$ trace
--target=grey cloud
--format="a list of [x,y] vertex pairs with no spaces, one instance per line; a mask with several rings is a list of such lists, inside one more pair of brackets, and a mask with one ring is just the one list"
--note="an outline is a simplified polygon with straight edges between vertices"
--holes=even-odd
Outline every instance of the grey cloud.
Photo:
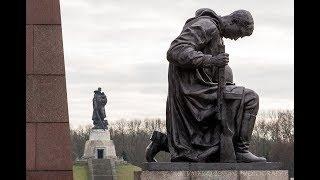
[[234,66],[233,69],[235,82],[240,85],[244,85],[248,88],[256,90],[261,97],[275,98],[293,99],[293,90],[294,82],[293,69],[293,65],[284,64],[241,64],[243,65]]
[[[117,69],[99,74],[80,72],[75,75],[68,75],[68,82],[71,87],[78,84],[82,84],[82,87],[86,87],[86,82],[88,83],[87,87],[92,86],[92,81],[99,81],[105,85],[110,87],[117,88],[117,91],[133,91],[137,90],[146,93],[165,93],[167,90],[167,73],[168,63],[142,63],[140,64],[134,64],[122,72]],[[293,98],[293,65],[283,64],[256,64],[253,63],[249,64],[235,64],[230,66],[233,68],[235,82],[240,85],[243,84],[253,89],[261,89],[264,95],[262,96],[281,98]]]
[[[165,116],[165,102],[167,90],[167,73],[168,63],[164,57],[171,41],[179,34],[186,19],[194,15],[196,9],[204,7],[211,8],[221,15],[226,15],[237,9],[246,9],[252,12],[255,19],[255,25],[259,33],[247,41],[227,43],[234,56],[241,56],[250,49],[256,52],[255,48],[259,47],[259,51],[253,55],[258,61],[245,60],[240,62],[258,62],[246,64],[232,64],[232,66],[237,84],[256,90],[261,98],[280,100],[288,99],[293,101],[293,65],[289,63],[293,53],[293,46],[288,46],[293,40],[293,0],[278,0],[261,1],[243,0],[239,1],[211,0],[197,1],[191,0],[163,1],[137,0],[66,0],[61,2],[62,27],[64,44],[70,123],[74,125],[90,123],[92,91],[99,86],[106,90],[111,99],[108,109],[108,118],[115,119],[128,117]],[[263,63],[270,59],[282,59],[287,58],[284,62],[289,64],[280,65]],[[264,32],[269,30],[275,32],[277,36],[272,39]],[[277,48],[282,50],[280,51],[269,53],[269,48]],[[276,37],[281,43],[272,44]]]

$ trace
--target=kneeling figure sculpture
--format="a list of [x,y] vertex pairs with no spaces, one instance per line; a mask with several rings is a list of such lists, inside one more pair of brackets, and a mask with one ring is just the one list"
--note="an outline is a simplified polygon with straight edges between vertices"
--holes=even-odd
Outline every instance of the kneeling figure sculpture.
[[265,158],[256,156],[249,151],[249,144],[259,106],[259,97],[254,91],[241,86],[235,85],[231,68],[228,66],[229,56],[224,50],[223,37],[235,40],[252,34],[254,27],[254,23],[251,13],[245,10],[238,10],[226,16],[219,16],[212,10],[207,8],[203,8],[196,11],[195,16],[187,20],[180,34],[171,44],[167,54],[167,60],[169,61],[168,80],[169,85],[166,109],[166,123],[167,135],[157,131],[154,131],[151,137],[151,142],[146,149],[146,158],[148,162],[155,162],[155,155],[162,150],[170,153],[172,162],[266,162]]

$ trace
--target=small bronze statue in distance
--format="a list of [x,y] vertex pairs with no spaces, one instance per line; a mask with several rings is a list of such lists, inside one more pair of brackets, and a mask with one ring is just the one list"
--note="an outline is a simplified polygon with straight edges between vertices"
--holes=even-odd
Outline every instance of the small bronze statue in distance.
[[107,103],[107,98],[104,92],[102,92],[100,86],[97,91],[96,89],[94,92],[93,105],[93,113],[92,118],[94,127],[92,128],[95,129],[107,129],[108,121],[103,119],[106,118],[105,106]]
[[254,29],[254,23],[251,13],[245,10],[238,10],[226,16],[219,16],[212,10],[207,8],[203,8],[196,11],[195,16],[187,20],[180,35],[172,42],[167,54],[167,60],[169,61],[168,80],[169,85],[166,109],[166,122],[167,134],[156,131],[151,135],[151,141],[146,150],[146,158],[148,162],[155,162],[154,156],[162,150],[171,154],[171,162],[266,162],[265,158],[256,156],[249,151],[249,145],[259,107],[259,97],[253,90],[240,86],[235,85],[231,68],[228,66],[229,56],[224,50],[223,38],[227,38],[235,40],[252,34]]

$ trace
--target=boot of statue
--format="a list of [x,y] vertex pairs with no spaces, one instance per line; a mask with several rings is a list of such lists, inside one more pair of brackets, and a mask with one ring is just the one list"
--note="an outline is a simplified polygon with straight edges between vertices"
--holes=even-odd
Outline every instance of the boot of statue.
[[239,136],[238,141],[234,144],[236,144],[235,149],[236,159],[238,163],[242,163],[259,162],[266,162],[266,158],[262,157],[259,157],[253,154],[249,151],[249,147],[250,141],[252,134],[255,122],[256,116],[252,114],[246,113],[244,114],[244,118],[242,122]]
[[157,162],[155,158],[154,158],[158,152],[162,151],[169,152],[168,146],[168,142],[166,134],[156,131],[155,130],[152,134],[151,139],[150,137],[151,143],[147,146],[145,155],[146,157],[147,162]]

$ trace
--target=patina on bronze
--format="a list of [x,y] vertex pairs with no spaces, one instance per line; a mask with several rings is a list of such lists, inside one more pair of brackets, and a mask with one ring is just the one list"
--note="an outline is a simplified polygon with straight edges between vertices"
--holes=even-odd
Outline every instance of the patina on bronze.
[[151,141],[146,150],[146,158],[148,162],[155,162],[154,156],[160,151],[165,151],[170,153],[172,162],[266,162],[265,158],[256,156],[249,152],[249,144],[259,107],[259,97],[254,91],[241,86],[235,85],[231,68],[228,66],[229,56],[224,50],[223,38],[227,38],[235,40],[252,34],[254,27],[254,22],[250,12],[243,10],[238,10],[226,16],[219,16],[212,10],[207,8],[203,8],[196,11],[195,16],[187,20],[180,34],[171,44],[167,54],[167,59],[169,62],[168,79],[169,87],[166,108],[166,121],[167,135],[156,131],[152,133]]
[[92,128],[95,129],[107,129],[108,121],[103,119],[106,118],[105,107],[105,106],[107,103],[107,98],[103,91],[102,93],[100,86],[97,91],[96,89],[94,92],[93,105],[93,113],[92,118],[94,127]]

